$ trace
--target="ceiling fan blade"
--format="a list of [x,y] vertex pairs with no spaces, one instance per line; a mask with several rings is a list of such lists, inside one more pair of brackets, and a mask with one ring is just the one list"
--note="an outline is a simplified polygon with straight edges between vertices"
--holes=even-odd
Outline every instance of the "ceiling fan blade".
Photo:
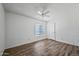
[[50,11],[46,11],[45,14],[51,13],[50,12]]

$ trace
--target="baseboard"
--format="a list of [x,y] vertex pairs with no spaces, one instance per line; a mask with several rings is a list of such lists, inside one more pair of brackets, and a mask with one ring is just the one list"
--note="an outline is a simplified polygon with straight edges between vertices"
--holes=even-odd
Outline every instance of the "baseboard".
[[3,54],[3,50],[1,53],[0,51],[0,56],[4,55]]
[[40,40],[47,39],[45,38],[39,38],[41,39],[37,40],[36,39],[32,41],[26,42],[28,43],[24,42],[23,42],[19,44],[15,45],[5,48],[6,49],[15,48],[13,47],[21,46],[22,45],[31,43],[36,42]]
[[57,39],[53,37],[50,37],[48,38],[59,42],[65,43],[70,45],[79,46],[79,44],[74,43],[66,40]]

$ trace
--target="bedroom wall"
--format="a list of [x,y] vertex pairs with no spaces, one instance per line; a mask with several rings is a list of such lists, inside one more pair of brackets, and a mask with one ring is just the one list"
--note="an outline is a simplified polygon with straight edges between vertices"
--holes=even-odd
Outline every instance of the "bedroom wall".
[[5,36],[5,25],[4,14],[4,10],[2,4],[0,4],[0,55],[2,55],[4,50],[4,46]]
[[45,34],[44,34],[39,37],[35,36],[34,34],[35,24],[40,24],[45,25],[45,23],[43,22],[41,22],[37,20],[27,17],[19,15],[14,13],[8,12],[6,10],[5,16],[6,14],[6,48],[10,48],[13,47],[24,44],[30,43],[35,41],[40,40],[44,38],[45,38]]
[[[53,13],[52,18],[49,22],[49,24],[53,25],[53,23],[56,23],[56,40],[59,41],[67,43],[74,45],[75,45],[79,46],[79,4],[57,4],[50,7],[54,9],[52,9]],[[52,33],[49,37],[53,38],[51,37],[52,35]],[[49,26],[48,25],[48,27],[49,27]]]

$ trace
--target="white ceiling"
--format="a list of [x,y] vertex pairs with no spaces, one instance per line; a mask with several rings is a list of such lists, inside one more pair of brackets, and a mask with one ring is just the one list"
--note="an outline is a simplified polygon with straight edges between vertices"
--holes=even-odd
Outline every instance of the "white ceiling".
[[[3,4],[3,5],[5,9],[5,11],[7,11],[20,14],[28,16],[33,18],[34,16],[34,18],[42,20],[43,19],[40,15],[39,16],[37,12],[39,11],[39,8],[43,7],[43,6],[48,8],[50,11],[50,7],[48,7],[52,5],[47,3],[41,3],[43,4],[39,3],[5,3],[7,4]],[[45,17],[45,20],[49,20],[51,17],[52,16],[48,17]],[[51,10],[49,15],[51,15],[52,11],[51,13]]]
[[[43,18],[41,16],[39,16],[37,12],[39,11],[39,8],[41,8],[41,7],[47,7],[48,10],[50,11],[50,14],[49,15],[50,17],[46,17],[46,18],[44,18],[45,20],[51,20],[52,19],[55,12],[57,12],[57,9],[58,11],[62,11],[63,10],[63,11],[69,10],[72,7],[76,5],[77,8],[78,8],[79,4],[67,4],[67,3],[66,4],[58,4],[58,3],[5,3],[3,4],[5,11],[13,12],[13,13],[21,14],[21,15],[24,15],[28,17],[35,18],[35,19],[40,19],[40,20],[43,20]],[[61,9],[62,8],[62,9]],[[56,10],[56,11],[55,11]]]

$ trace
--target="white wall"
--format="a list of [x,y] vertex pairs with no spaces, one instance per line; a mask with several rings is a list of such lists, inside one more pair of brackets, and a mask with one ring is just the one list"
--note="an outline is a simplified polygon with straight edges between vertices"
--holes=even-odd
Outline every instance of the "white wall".
[[1,3],[0,6],[0,54],[1,56],[4,50],[4,46],[5,34],[5,27],[4,29],[5,25],[4,22],[5,24],[4,19],[4,11]]
[[55,29],[55,25],[57,25],[52,21],[50,22],[48,22],[47,25],[47,34],[48,38],[52,39],[51,38],[54,40],[56,39],[55,31],[56,33]]
[[13,47],[24,44],[30,43],[41,39],[45,38],[45,35],[43,35],[40,37],[35,37],[34,32],[34,30],[35,24],[39,24],[37,23],[45,25],[44,24],[46,23],[42,22],[38,21],[39,20],[32,19],[28,17],[26,17],[19,15],[9,12],[4,13],[6,14],[6,48],[10,48]]
[[[49,23],[53,25],[53,23],[56,23],[56,40],[59,41],[71,44],[76,45],[78,45],[79,47],[79,4],[56,4],[58,5],[54,5],[52,6],[53,10],[52,8],[53,13],[51,21]],[[51,36],[52,36],[52,35],[51,34]]]

